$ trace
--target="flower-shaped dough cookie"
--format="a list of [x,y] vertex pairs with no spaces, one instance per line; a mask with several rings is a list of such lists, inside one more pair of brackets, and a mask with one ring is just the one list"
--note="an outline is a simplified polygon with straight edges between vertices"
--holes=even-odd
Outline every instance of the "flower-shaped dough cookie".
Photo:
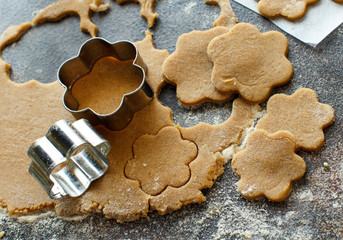
[[286,57],[288,46],[288,42],[285,36],[279,32],[273,31],[265,33],[260,33],[256,27],[250,24],[245,23],[241,23],[236,25],[227,33],[213,39],[208,46],[208,54],[214,65],[212,73],[212,82],[219,91],[224,92],[237,92],[245,99],[252,102],[258,103],[263,101],[268,97],[270,92],[273,87],[287,83],[290,79],[293,73],[293,67]]
[[175,52],[168,57],[165,61],[162,68],[163,74],[169,83],[176,85],[177,98],[183,105],[195,105],[207,100],[210,100],[219,102],[224,101],[233,97],[232,94],[223,93],[217,90],[213,85],[211,81],[211,73],[213,68],[213,64],[207,54],[207,46],[212,39],[229,31],[228,28],[222,27],[216,27],[206,31],[193,31],[189,33],[182,34],[178,39]]
[[320,1],[318,0],[260,0],[258,4],[258,11],[263,15],[267,17],[273,17],[280,16],[280,15],[285,17],[289,20],[296,20],[300,18],[305,14],[307,6],[308,5]]
[[334,111],[332,107],[326,104],[319,103],[316,93],[310,89],[303,88],[300,89],[290,96],[283,94],[278,94],[271,97],[267,104],[267,115],[260,119],[257,125],[257,129],[263,129],[270,133],[272,133],[283,130],[287,131],[293,134],[296,140],[296,145],[297,149],[303,149],[308,151],[312,151],[316,150],[322,146],[324,142],[324,136],[323,129],[332,123],[334,119]]
[[125,173],[128,178],[138,180],[141,184],[143,191],[150,195],[158,195],[168,186],[179,187],[185,184],[190,179],[190,170],[188,165],[197,155],[197,148],[195,144],[187,140],[183,140],[179,131],[176,127],[165,127],[155,136],[147,135],[143,135],[136,140],[133,146],[133,153],[134,157],[127,164],[125,168]]
[[232,162],[232,168],[241,178],[238,184],[238,190],[242,196],[248,199],[253,199],[264,196],[273,201],[282,201],[288,196],[291,190],[291,182],[300,179],[305,173],[306,169],[306,165],[303,159],[299,156],[295,154],[295,147],[296,145],[294,137],[290,133],[283,131],[270,135],[266,132],[262,130],[256,130],[248,137],[246,149],[236,154]]

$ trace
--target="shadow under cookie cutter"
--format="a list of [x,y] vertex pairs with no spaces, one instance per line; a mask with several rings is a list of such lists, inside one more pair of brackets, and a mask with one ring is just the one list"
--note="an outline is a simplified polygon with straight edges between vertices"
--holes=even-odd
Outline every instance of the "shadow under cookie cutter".
[[[128,126],[133,117],[134,113],[142,109],[150,103],[153,97],[153,93],[150,87],[145,81],[147,68],[140,56],[136,47],[131,41],[120,41],[111,43],[102,38],[92,38],[84,43],[81,47],[78,55],[64,62],[58,70],[58,78],[60,82],[66,89],[63,99],[63,103],[66,109],[70,112],[77,118],[87,118],[92,125],[97,125],[102,124],[111,130],[121,130]],[[77,80],[86,75],[89,74],[94,64],[100,59],[109,56],[113,57],[121,61],[133,60],[133,64],[141,77],[141,83],[137,89],[132,92],[123,95],[121,104],[109,114],[99,114],[90,108],[79,110],[79,103],[72,94],[71,89],[73,85]]]
[[109,142],[99,135],[94,128],[90,125],[88,121],[84,119],[80,119],[72,124],[67,120],[61,120],[52,125],[45,136],[36,140],[30,147],[28,151],[29,157],[33,160],[28,168],[29,172],[43,187],[48,194],[53,199],[59,199],[67,195],[73,197],[77,197],[83,194],[88,188],[93,181],[99,178],[107,171],[109,163],[107,157],[111,147]]

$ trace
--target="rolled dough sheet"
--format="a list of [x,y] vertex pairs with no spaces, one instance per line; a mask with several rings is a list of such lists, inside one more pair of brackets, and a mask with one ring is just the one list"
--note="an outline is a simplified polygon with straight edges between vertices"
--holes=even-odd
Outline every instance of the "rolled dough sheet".
[[[205,200],[201,190],[212,186],[217,177],[222,174],[224,161],[220,152],[226,147],[240,142],[243,131],[252,124],[253,119],[257,107],[240,99],[234,101],[232,116],[224,123],[216,126],[206,125],[206,132],[198,125],[192,128],[187,129],[187,139],[183,135],[183,129],[179,129],[183,139],[191,141],[198,147],[198,153],[195,159],[190,162],[188,166],[192,174],[189,180],[180,187],[167,186],[159,195],[152,196],[144,192],[139,181],[130,179],[124,174],[124,169],[128,161],[133,157],[132,146],[136,139],[144,134],[154,136],[165,127],[177,127],[172,120],[172,113],[170,109],[165,107],[155,98],[151,104],[135,115],[130,125],[122,131],[112,132],[100,126],[96,128],[112,144],[112,149],[108,157],[110,166],[105,176],[94,182],[85,194],[78,198],[65,198],[56,202],[51,200],[35,180],[31,177],[27,171],[30,161],[26,154],[28,148],[34,140],[44,135],[49,127],[55,122],[61,119],[76,120],[63,107],[61,100],[64,89],[58,82],[43,84],[33,80],[23,84],[19,84],[12,82],[8,75],[9,65],[0,58],[0,129],[3,133],[0,138],[0,152],[1,156],[0,167],[2,171],[0,178],[0,185],[5,187],[0,188],[0,205],[7,207],[9,214],[20,213],[26,213],[42,209],[50,208],[62,215],[88,213],[101,210],[109,218],[113,218],[119,221],[131,221],[147,216],[149,210],[156,210],[162,214],[178,209],[186,204],[200,202]],[[22,24],[8,29],[1,39],[0,46],[3,47],[18,38],[31,24]],[[155,51],[142,53],[143,60],[147,63],[151,76],[161,75],[161,68],[149,68],[151,61],[151,56]],[[140,42],[142,46],[153,47],[151,35],[147,34],[147,39]],[[162,51],[155,55],[156,62],[162,62],[167,52]],[[203,138],[208,134],[208,130],[212,132],[212,137]],[[169,156],[163,156],[157,164],[163,164],[163,159]],[[177,151],[174,145],[170,152]],[[156,90],[161,87],[156,83]]]

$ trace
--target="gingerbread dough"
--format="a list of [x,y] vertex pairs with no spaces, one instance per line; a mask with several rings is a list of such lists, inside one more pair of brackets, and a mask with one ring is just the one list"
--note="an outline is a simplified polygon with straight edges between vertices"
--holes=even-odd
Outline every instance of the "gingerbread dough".
[[193,31],[189,33],[182,34],[178,39],[175,52],[168,57],[165,61],[162,68],[163,74],[169,83],[176,85],[177,96],[180,102],[185,105],[195,105],[203,102],[209,100],[218,102],[222,102],[232,98],[234,94],[227,94],[219,92],[213,85],[211,81],[211,74],[213,65],[207,54],[207,47],[210,41],[215,37],[228,32],[228,29],[224,27],[216,27],[206,31]]
[[259,129],[263,129],[270,133],[272,133],[283,130],[287,131],[294,135],[296,142],[296,148],[309,151],[313,151],[319,149],[324,143],[324,134],[323,129],[333,123],[334,119],[334,111],[332,107],[326,104],[319,103],[316,93],[310,89],[303,88],[296,91],[293,95],[289,96],[284,94],[278,94],[273,96],[268,100],[267,107],[267,115],[261,119],[259,121],[256,127]]
[[[23,84],[17,84],[11,81],[8,75],[9,65],[1,59],[0,64],[0,100],[1,104],[0,113],[0,129],[3,133],[0,138],[0,167],[2,171],[0,178],[0,185],[5,187],[0,189],[0,205],[7,207],[9,214],[20,213],[26,213],[45,208],[54,208],[58,214],[67,215],[85,213],[101,210],[107,218],[114,218],[120,221],[131,221],[147,216],[148,210],[156,210],[161,214],[178,209],[186,204],[200,202],[205,200],[201,190],[212,186],[217,177],[223,172],[223,156],[218,152],[221,148],[211,147],[220,145],[227,146],[233,143],[238,143],[245,128],[251,125],[256,107],[239,99],[234,102],[234,109],[231,117],[224,123],[218,126],[208,126],[214,137],[208,137],[207,142],[196,137],[202,135],[202,129],[197,127],[187,129],[190,139],[184,139],[181,134],[177,137],[177,141],[193,142],[197,147],[197,156],[188,164],[191,174],[188,181],[175,184],[181,187],[168,186],[160,194],[153,196],[144,192],[141,187],[138,176],[133,172],[130,180],[125,174],[125,166],[135,157],[132,147],[139,137],[148,135],[155,136],[167,127],[177,128],[172,121],[172,113],[170,109],[162,106],[156,98],[145,108],[135,114],[129,126],[121,131],[110,131],[101,126],[97,127],[98,131],[111,143],[112,149],[108,156],[110,164],[108,171],[103,177],[93,183],[86,193],[78,198],[65,198],[56,202],[49,199],[45,192],[27,172],[30,161],[26,154],[28,148],[34,140],[43,136],[51,125],[58,120],[65,118],[72,121],[76,120],[63,107],[61,100],[64,90],[60,83],[42,84],[34,80]],[[22,27],[15,27],[13,32],[6,31],[5,38],[1,39],[0,47],[10,43],[10,39],[14,40],[22,33],[27,24]],[[143,61],[147,62],[157,52],[153,51],[141,54]],[[161,68],[152,68],[147,68],[154,77]],[[217,138],[226,128],[233,129],[226,132],[224,138]],[[143,40],[147,45],[152,46],[152,39],[147,35],[148,40]],[[164,55],[158,54],[154,57],[162,61]],[[240,116],[240,121],[234,120],[236,116]],[[163,165],[164,161],[155,163],[159,165]],[[194,141],[190,140],[193,135]],[[168,174],[169,170],[163,174]]]
[[110,4],[102,5],[102,1],[94,0],[94,2],[90,0],[85,1],[73,0],[68,0],[62,1],[62,0],[52,4],[44,9],[39,13],[36,16],[33,20],[33,24],[42,23],[48,21],[57,21],[63,18],[69,14],[77,14],[80,18],[80,28],[81,30],[89,33],[92,37],[96,37],[97,30],[97,26],[91,22],[90,18],[90,14],[91,10],[96,11],[106,11]]
[[122,103],[123,96],[136,90],[142,82],[142,78],[140,69],[133,65],[133,60],[127,61],[121,61],[111,57],[105,57],[100,59],[94,64],[90,73],[82,77],[75,82],[71,88],[71,92],[74,97],[79,103],[78,110],[82,110],[88,108],[90,108],[99,114],[109,114],[115,111]]
[[294,138],[290,133],[283,131],[278,132],[271,135],[262,130],[256,130],[248,137],[246,149],[236,154],[232,162],[232,167],[237,174],[241,178],[238,184],[238,190],[242,196],[248,199],[254,199],[263,196],[265,196],[273,201],[282,201],[288,196],[291,190],[291,182],[300,179],[305,173],[306,169],[306,165],[303,159],[299,156],[295,154],[296,143]]
[[258,11],[264,16],[272,18],[280,15],[285,17],[289,20],[296,20],[300,18],[305,14],[307,6],[314,3],[320,1],[318,0],[259,0],[258,7]]
[[141,8],[140,12],[141,16],[145,18],[148,22],[148,25],[150,28],[154,26],[155,20],[158,16],[158,14],[153,12],[153,8],[156,1],[157,0],[115,0],[120,4],[131,1],[139,3]]
[[287,83],[290,79],[293,73],[293,69],[291,64],[286,57],[288,46],[288,42],[285,36],[279,32],[273,31],[262,33],[253,25],[246,23],[239,23],[233,27],[230,31],[213,39],[208,46],[208,55],[214,64],[211,78],[214,85],[220,92],[227,93],[238,92],[240,96],[249,101],[259,103],[267,99],[273,87]]

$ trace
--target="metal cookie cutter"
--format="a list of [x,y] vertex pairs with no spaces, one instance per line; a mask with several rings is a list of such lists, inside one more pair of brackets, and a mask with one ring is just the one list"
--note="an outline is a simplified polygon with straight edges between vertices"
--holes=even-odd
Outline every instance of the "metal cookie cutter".
[[[70,59],[62,64],[58,72],[58,78],[60,82],[66,89],[63,99],[63,103],[66,109],[70,112],[77,118],[85,118],[89,120],[92,125],[104,124],[108,129],[115,130],[120,130],[128,126],[135,112],[139,111],[149,104],[152,99],[153,94],[151,89],[145,80],[145,74],[146,66],[139,55],[137,48],[132,42],[126,41],[122,41],[111,43],[101,38],[92,38],[84,43],[81,47],[77,56]],[[77,80],[86,75],[89,74],[95,62],[102,58],[110,56],[122,61],[133,60],[133,64],[141,76],[141,84],[135,91],[125,94],[122,98],[120,106],[112,112],[108,114],[99,114],[90,108],[79,110],[79,104],[72,94],[71,89],[73,85]]]
[[86,119],[81,119],[72,124],[67,120],[61,120],[57,122],[50,128],[45,136],[35,141],[30,147],[28,151],[29,157],[33,160],[29,167],[29,173],[35,177],[52,199],[58,199],[68,195],[72,197],[77,197],[83,194],[87,189],[92,181],[102,176],[108,170],[108,161],[106,157],[111,148],[109,142],[101,137],[89,123]]

